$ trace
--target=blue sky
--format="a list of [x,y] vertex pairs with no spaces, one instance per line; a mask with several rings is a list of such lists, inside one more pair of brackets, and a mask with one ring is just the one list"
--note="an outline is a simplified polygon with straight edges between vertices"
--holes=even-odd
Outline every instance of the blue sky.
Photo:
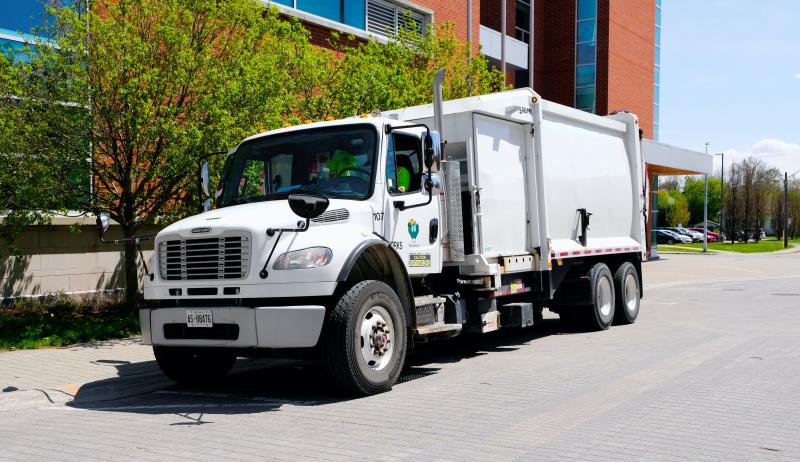
[[660,142],[703,151],[707,140],[710,144],[710,153],[726,152],[726,162],[752,154],[777,167],[790,173],[800,169],[800,4],[797,0],[765,0],[758,2],[739,0],[662,0],[662,48]]

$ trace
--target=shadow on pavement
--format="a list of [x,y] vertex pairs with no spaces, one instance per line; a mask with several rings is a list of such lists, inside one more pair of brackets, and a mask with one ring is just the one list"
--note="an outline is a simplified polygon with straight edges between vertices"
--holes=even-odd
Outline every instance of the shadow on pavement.
[[[207,418],[217,414],[245,414],[278,411],[283,405],[304,406],[319,406],[355,399],[332,391],[318,362],[262,359],[240,359],[231,374],[217,384],[200,387],[179,386],[162,375],[155,361],[131,363],[125,361],[101,360],[96,362],[115,367],[119,376],[82,385],[68,406],[85,410],[177,415],[180,419],[170,425],[199,425],[211,423]],[[557,319],[546,319],[534,328],[502,331],[481,335],[468,335],[452,339],[420,344],[408,355],[405,367],[396,387],[403,387],[405,383],[435,375],[440,369],[437,364],[456,363],[489,353],[513,351],[537,339],[551,335],[565,333]]]

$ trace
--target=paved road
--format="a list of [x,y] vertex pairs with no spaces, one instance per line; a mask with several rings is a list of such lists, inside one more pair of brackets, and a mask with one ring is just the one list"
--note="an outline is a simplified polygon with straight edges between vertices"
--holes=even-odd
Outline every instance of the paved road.
[[674,255],[645,265],[646,296],[638,323],[596,333],[564,332],[555,317],[548,318],[538,329],[439,344],[414,352],[401,382],[388,394],[351,401],[325,392],[317,369],[289,363],[239,362],[238,372],[217,388],[191,389],[173,386],[156,371],[150,350],[132,340],[60,349],[0,353],[0,459],[133,460],[308,459],[593,460],[800,460],[800,253],[773,255]]

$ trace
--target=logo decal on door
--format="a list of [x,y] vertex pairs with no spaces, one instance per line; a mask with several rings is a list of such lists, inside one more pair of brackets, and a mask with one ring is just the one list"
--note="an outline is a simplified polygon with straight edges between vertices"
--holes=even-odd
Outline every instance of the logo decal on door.
[[409,220],[408,225],[408,230],[409,234],[412,239],[416,239],[419,233],[419,225],[413,218]]

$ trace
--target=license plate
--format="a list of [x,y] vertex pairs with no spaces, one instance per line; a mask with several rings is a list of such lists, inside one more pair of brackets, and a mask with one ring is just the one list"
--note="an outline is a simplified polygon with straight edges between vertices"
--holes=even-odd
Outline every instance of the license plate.
[[187,327],[205,327],[209,328],[213,326],[213,319],[211,310],[186,310]]

